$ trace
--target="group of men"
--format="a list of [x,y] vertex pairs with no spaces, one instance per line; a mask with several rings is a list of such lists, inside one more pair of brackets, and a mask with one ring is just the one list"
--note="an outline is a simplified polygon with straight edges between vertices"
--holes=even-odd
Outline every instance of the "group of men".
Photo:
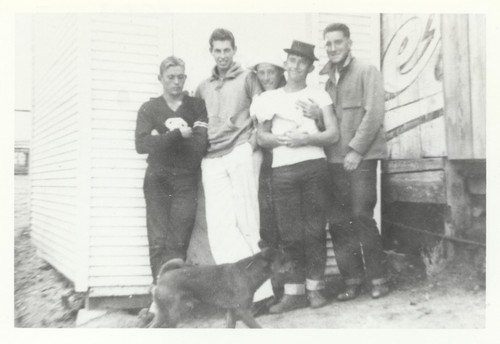
[[172,260],[184,261],[195,219],[200,166],[205,200],[208,240],[215,264],[231,263],[256,253],[261,245],[279,246],[291,258],[293,269],[284,278],[282,286],[273,285],[268,281],[257,290],[253,301],[273,300],[268,312],[280,313],[307,306],[315,308],[323,306],[327,302],[323,294],[326,259],[326,228],[328,223],[338,266],[346,287],[336,298],[341,301],[353,299],[358,296],[365,281],[370,285],[372,298],[382,297],[389,292],[386,277],[385,258],[376,222],[373,218],[376,201],[376,175],[377,161],[386,157],[383,123],[384,111],[384,94],[381,76],[377,69],[356,59],[351,53],[350,30],[345,24],[335,23],[324,28],[325,47],[329,60],[320,73],[329,77],[324,91],[306,85],[307,76],[313,72],[316,59],[313,45],[295,40],[285,51],[288,57],[284,63],[265,60],[248,70],[232,60],[237,50],[233,34],[225,29],[216,29],[209,38],[210,52],[216,63],[211,75],[198,86],[194,98],[182,91],[186,77],[184,61],[176,57],[169,57],[161,63],[158,79],[163,86],[163,94],[146,102],[139,110],[136,131],[136,148],[138,153],[148,154],[148,166],[144,182],[151,267],[154,281],[162,264]]

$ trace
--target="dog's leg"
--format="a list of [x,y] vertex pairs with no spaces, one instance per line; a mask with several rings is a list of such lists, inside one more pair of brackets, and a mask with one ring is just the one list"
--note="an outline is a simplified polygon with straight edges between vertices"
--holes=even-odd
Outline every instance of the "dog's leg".
[[164,327],[164,326],[167,321],[167,320],[163,313],[161,312],[160,312],[156,314],[153,320],[151,322],[148,327],[151,328],[160,328]]
[[256,321],[252,315],[250,310],[238,308],[234,310],[235,312],[244,323],[250,328],[262,328]]
[[233,309],[228,309],[226,315],[226,328],[235,328],[236,326],[236,316]]

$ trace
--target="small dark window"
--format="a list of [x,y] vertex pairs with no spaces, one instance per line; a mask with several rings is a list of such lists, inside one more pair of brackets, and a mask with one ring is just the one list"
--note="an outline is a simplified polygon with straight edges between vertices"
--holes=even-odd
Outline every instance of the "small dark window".
[[28,173],[29,161],[29,148],[24,148],[16,147],[15,150],[15,175],[27,175]]

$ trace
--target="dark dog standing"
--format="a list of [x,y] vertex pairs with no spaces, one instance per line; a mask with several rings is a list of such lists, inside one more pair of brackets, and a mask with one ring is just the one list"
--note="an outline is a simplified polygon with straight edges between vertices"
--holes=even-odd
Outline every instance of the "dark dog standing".
[[285,272],[287,268],[287,262],[282,252],[272,248],[266,248],[257,254],[232,264],[225,264],[210,266],[182,266],[178,264],[164,264],[158,276],[157,285],[153,291],[153,299],[158,308],[158,312],[150,327],[176,327],[181,318],[190,310],[197,301],[208,303],[226,309],[227,313],[226,319],[228,328],[235,328],[237,319],[241,319],[249,328],[258,328],[262,327],[255,321],[251,311],[254,293],[262,284],[274,274]]

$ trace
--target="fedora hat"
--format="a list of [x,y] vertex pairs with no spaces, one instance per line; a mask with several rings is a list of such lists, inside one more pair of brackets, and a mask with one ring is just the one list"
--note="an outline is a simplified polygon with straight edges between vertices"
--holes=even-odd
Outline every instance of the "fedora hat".
[[291,47],[288,49],[284,49],[285,52],[289,54],[299,55],[300,56],[305,57],[313,61],[317,61],[318,60],[315,56],[314,54],[314,50],[315,46],[314,45],[299,41],[295,40],[293,40]]

